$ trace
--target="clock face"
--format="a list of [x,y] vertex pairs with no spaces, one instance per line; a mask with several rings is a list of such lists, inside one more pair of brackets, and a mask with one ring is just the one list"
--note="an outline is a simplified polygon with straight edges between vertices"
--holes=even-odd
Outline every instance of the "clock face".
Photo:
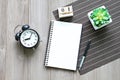
[[34,30],[33,29],[30,29],[23,31],[20,36],[20,41],[23,46],[27,48],[31,48],[35,47],[38,43],[39,41],[39,37],[38,33]]

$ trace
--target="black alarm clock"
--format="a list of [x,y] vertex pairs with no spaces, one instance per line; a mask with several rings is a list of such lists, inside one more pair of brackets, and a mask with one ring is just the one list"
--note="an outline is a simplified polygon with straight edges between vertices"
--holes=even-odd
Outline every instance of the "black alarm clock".
[[16,32],[15,38],[18,42],[19,41],[22,46],[29,49],[32,48],[36,48],[38,46],[40,39],[40,37],[36,30],[30,28],[30,26],[26,24],[27,25],[23,25],[22,27],[22,31],[18,32],[17,34]]

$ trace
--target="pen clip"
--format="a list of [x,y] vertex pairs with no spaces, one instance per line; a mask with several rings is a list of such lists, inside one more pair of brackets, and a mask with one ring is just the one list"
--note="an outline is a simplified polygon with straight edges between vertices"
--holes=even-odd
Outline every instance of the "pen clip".
[[90,39],[87,43],[87,45],[85,49],[85,51],[83,55],[84,56],[86,56],[90,47],[91,41]]

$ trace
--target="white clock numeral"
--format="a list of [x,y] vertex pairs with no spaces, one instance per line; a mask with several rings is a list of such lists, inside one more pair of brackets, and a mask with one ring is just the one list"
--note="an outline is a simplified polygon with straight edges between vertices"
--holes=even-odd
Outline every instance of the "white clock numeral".
[[24,36],[26,36],[26,33],[24,33]]
[[22,41],[25,42],[25,40]]

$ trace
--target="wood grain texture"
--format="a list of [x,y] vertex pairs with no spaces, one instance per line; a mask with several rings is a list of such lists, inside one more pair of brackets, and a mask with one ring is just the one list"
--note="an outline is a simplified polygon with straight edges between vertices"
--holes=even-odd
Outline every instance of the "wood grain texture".
[[[73,72],[65,70],[50,68],[46,68],[44,65],[44,60],[46,47],[48,34],[49,25],[49,21],[54,18],[52,11],[58,8],[59,7],[66,5],[72,2],[77,1],[75,0],[0,0],[0,20],[1,18],[0,25],[0,80],[120,80],[120,59],[118,59],[105,65],[101,67],[91,71],[83,75],[79,75],[79,73],[77,72]],[[20,44],[15,41],[14,36],[14,32],[13,32],[16,25],[21,24],[26,24],[26,23],[30,24],[33,29],[37,30],[37,31],[40,35],[42,41],[36,50],[28,50],[23,48]],[[81,0],[81,6],[83,2],[84,4],[84,0]]]
[[41,80],[39,79],[45,80],[49,80],[50,78],[50,71],[45,68],[44,65],[44,61],[46,48],[47,40],[47,35],[49,24],[49,12],[48,1],[46,0],[32,0],[30,1],[29,18],[29,22],[33,29],[34,28],[39,33],[41,40],[39,47],[36,49],[32,56],[29,56],[29,61],[30,61],[29,65],[30,67],[29,66],[30,79],[28,80]]
[[29,16],[28,15],[28,9],[29,11],[28,6],[29,6],[28,2],[29,4],[28,0],[7,0],[7,4],[6,2],[7,8],[7,18],[6,22],[7,26],[6,25],[7,33],[7,37],[6,41],[7,39],[6,45],[7,49],[6,47],[6,65],[5,76],[5,80],[28,80],[24,77],[26,77],[25,73],[26,69],[26,64],[27,64],[25,55],[24,54],[24,50],[19,44],[19,42],[18,44],[16,40],[15,42],[14,34],[15,36],[14,32],[14,28],[17,26],[15,25],[28,23]]
[[2,1],[4,0],[0,0],[0,20],[1,18],[0,25],[0,80],[5,80],[5,62],[6,48],[6,44],[7,40],[6,39],[8,38],[4,36],[7,36],[6,31],[7,33],[7,26],[6,28],[7,24],[6,25],[7,17],[7,4],[6,6],[7,0]]

